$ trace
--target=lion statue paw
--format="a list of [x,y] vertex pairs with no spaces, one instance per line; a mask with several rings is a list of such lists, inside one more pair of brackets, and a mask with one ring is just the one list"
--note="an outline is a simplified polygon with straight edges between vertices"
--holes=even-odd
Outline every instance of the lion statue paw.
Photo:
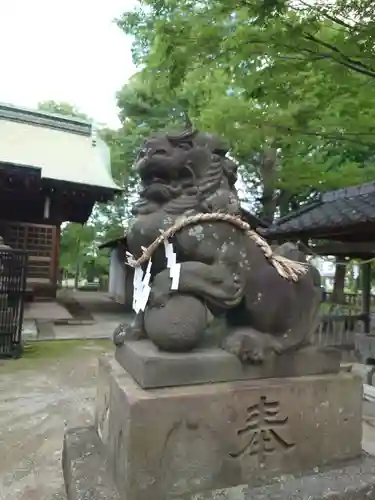
[[223,349],[238,357],[242,363],[256,364],[260,364],[274,355],[282,353],[282,344],[274,337],[268,334],[262,333],[250,327],[243,327],[235,330],[226,338],[223,344]]
[[122,323],[118,325],[115,329],[113,333],[113,342],[117,348],[125,343],[126,341],[139,340],[146,338],[144,330],[139,326],[137,322],[133,322],[132,324]]

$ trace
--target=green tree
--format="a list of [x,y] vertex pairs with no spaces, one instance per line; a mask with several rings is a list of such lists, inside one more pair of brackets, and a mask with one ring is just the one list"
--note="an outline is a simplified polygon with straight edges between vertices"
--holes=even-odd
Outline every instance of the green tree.
[[112,173],[117,183],[125,189],[122,197],[118,197],[114,203],[101,207],[96,213],[96,224],[100,224],[99,220],[103,221],[100,231],[102,235],[102,240],[109,240],[123,235],[131,215],[131,207],[138,188],[137,179],[133,169],[133,165],[140,148],[145,139],[151,135],[162,131],[179,129],[188,123],[187,111],[180,102],[177,106],[173,101],[166,100],[164,95],[157,92],[143,80],[143,74],[139,73],[135,75],[127,82],[117,94],[117,105],[120,111],[119,115],[122,125],[118,130],[102,129],[101,136],[110,147],[111,156]]
[[204,2],[160,0],[140,2],[136,10],[125,13],[117,23],[125,32],[134,36],[134,61],[144,67],[142,74],[149,87],[163,93],[167,102],[184,102],[189,118],[196,126],[223,134],[231,141],[233,154],[243,166],[244,172],[260,192],[259,207],[261,213],[271,219],[278,211],[285,213],[322,191],[365,181],[374,176],[374,148],[371,137],[375,111],[367,104],[375,97],[369,76],[358,70],[359,65],[347,64],[329,44],[358,56],[369,54],[368,48],[362,52],[358,33],[329,18],[319,7],[310,8],[302,2],[248,1],[230,2],[223,0]]
[[51,112],[49,113],[57,114],[79,118],[81,118],[85,120],[89,120],[88,115],[83,112],[76,106],[66,102],[57,102],[53,100],[49,100],[47,101],[43,101],[38,104],[38,109],[42,111]]
[[91,225],[86,225],[82,226],[79,224],[73,223],[69,223],[63,226],[61,233],[60,254],[60,267],[67,271],[69,274],[73,274],[75,278],[75,288],[77,288],[84,264],[85,260],[87,260],[95,254],[95,226]]

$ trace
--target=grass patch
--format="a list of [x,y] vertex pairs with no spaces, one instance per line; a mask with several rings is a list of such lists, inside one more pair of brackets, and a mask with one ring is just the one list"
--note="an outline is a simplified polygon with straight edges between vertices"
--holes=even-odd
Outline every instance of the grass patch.
[[33,342],[26,345],[21,359],[51,359],[60,358],[71,355],[79,349],[81,354],[82,348],[89,347],[101,347],[104,349],[108,349],[111,344],[109,340],[100,340],[96,341],[90,340],[56,340],[50,341]]
[[52,361],[58,361],[70,357],[79,357],[97,354],[98,356],[103,352],[107,352],[114,349],[111,340],[71,340],[49,341],[34,342],[26,344],[21,358],[17,360],[9,359],[0,359],[0,372],[7,372],[17,370],[35,369],[42,365],[50,363]]
[[37,359],[41,359],[60,358],[69,355],[78,348],[82,346],[82,342],[74,340],[68,340],[66,341],[55,341],[37,342],[27,343],[24,347],[23,355],[21,359],[30,359],[28,360]]

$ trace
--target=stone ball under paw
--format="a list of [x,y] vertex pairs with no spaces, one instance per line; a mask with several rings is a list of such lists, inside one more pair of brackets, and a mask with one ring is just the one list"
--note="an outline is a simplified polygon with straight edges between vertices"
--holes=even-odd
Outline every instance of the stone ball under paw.
[[204,332],[208,324],[208,312],[204,303],[196,297],[189,295],[182,295],[172,295],[164,307],[146,309],[145,313],[144,322],[145,329],[148,337],[161,350],[173,352],[187,352],[198,346],[203,338]]

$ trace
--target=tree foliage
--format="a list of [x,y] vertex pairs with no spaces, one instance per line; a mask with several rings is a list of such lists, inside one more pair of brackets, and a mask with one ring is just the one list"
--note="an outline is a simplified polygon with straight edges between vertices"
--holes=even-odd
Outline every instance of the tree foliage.
[[83,112],[76,106],[66,102],[57,102],[53,100],[49,100],[47,101],[43,101],[38,104],[38,109],[42,111],[49,112],[49,113],[80,118],[84,120],[88,120],[90,119],[87,114]]
[[137,8],[124,14],[117,22],[123,30],[134,37],[133,56],[136,63],[143,68],[138,76],[154,94],[162,95],[161,102],[174,103],[173,109],[179,109],[177,103],[184,103],[184,112],[196,126],[225,135],[232,144],[232,153],[244,167],[245,175],[260,190],[259,209],[271,219],[278,210],[285,212],[314,196],[317,192],[363,182],[374,177],[374,148],[372,139],[375,110],[370,104],[375,96],[375,88],[372,81],[375,74],[375,59],[374,48],[375,24],[371,20],[372,2],[356,1],[325,1],[239,0],[234,3],[227,0],[149,0],[140,1]]

